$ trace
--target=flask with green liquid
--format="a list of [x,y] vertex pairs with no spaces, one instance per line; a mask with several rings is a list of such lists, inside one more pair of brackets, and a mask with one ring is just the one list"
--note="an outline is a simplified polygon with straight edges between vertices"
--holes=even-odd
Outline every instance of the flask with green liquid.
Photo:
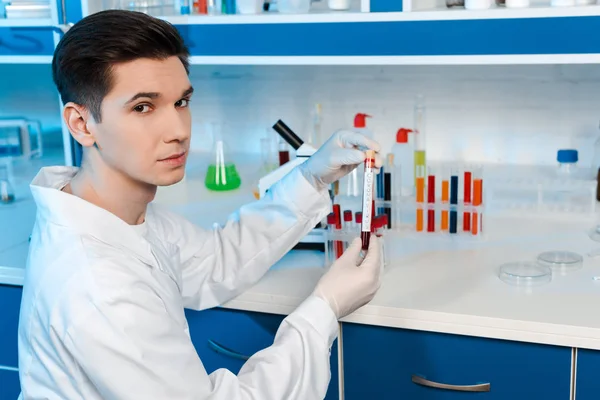
[[229,160],[225,143],[221,130],[221,125],[217,123],[213,123],[208,126],[212,130],[213,140],[213,161],[209,164],[205,180],[205,185],[207,189],[215,191],[227,191],[236,189],[241,186],[241,180],[234,163]]

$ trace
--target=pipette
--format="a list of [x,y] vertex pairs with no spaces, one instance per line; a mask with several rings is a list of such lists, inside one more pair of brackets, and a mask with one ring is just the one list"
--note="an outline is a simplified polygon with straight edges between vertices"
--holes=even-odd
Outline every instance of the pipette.
[[364,178],[363,193],[362,216],[361,232],[362,248],[363,251],[367,251],[369,247],[372,223],[374,196],[374,178],[375,156],[375,152],[372,150],[366,150],[366,158],[364,162]]

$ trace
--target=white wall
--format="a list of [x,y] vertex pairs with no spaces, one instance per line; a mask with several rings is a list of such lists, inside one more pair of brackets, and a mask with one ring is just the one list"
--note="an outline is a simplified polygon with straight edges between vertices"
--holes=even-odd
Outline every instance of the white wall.
[[428,158],[432,160],[529,164],[554,164],[558,147],[573,147],[579,149],[581,163],[589,163],[593,154],[591,147],[599,134],[598,123],[600,116],[600,66],[478,66],[316,67],[293,66],[279,67],[193,67],[191,77],[196,90],[192,104],[194,115],[194,149],[201,150],[210,148],[210,140],[203,130],[203,122],[210,120],[227,120],[232,151],[259,153],[258,138],[264,136],[265,130],[280,117],[302,136],[310,130],[310,113],[314,102],[323,104],[323,132],[332,132],[338,128],[351,126],[354,113],[365,112],[373,115],[370,126],[386,150],[393,144],[396,130],[401,126],[412,127],[413,102],[416,94],[421,93],[427,97],[427,134]]
[[[577,147],[583,164],[589,162],[592,154],[591,146],[599,133],[600,105],[600,66],[590,65],[566,66],[415,66],[379,67],[375,66],[343,67],[270,66],[192,67],[191,78],[196,90],[192,104],[194,123],[193,148],[198,151],[211,149],[211,140],[202,129],[205,121],[226,121],[231,151],[259,154],[259,139],[277,119],[281,118],[302,136],[310,130],[310,113],[315,102],[323,104],[323,132],[332,132],[338,128],[351,126],[354,112],[366,112],[373,115],[370,125],[386,150],[391,147],[397,129],[402,126],[412,127],[413,99],[418,92],[427,96],[428,113],[427,128],[428,158],[432,160],[454,160],[520,163],[553,164],[557,147]],[[45,129],[56,129],[61,125],[57,94],[51,81],[50,66],[2,65],[0,69],[0,117],[24,116],[41,120]]]

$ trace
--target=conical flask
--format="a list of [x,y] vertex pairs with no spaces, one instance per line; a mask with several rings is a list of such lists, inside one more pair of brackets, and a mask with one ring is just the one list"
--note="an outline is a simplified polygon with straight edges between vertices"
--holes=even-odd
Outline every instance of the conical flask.
[[227,191],[239,188],[241,184],[241,180],[238,174],[235,164],[229,158],[227,151],[227,146],[222,133],[222,125],[217,123],[212,123],[208,125],[213,137],[213,147],[212,162],[209,164],[205,180],[205,185],[209,190],[220,191]]
[[11,203],[15,200],[15,196],[14,191],[12,184],[13,179],[12,172],[12,161],[9,157],[4,159],[0,159],[0,204],[7,204]]

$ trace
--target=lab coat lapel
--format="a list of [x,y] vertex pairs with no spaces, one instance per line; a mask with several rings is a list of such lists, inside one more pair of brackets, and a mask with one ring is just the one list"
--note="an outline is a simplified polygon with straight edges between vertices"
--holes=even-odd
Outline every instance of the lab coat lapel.
[[77,171],[75,167],[47,167],[41,169],[30,185],[33,196],[37,206],[39,217],[46,219],[52,223],[72,229],[83,235],[89,235],[102,242],[132,254],[147,264],[156,267],[157,263],[152,254],[150,244],[125,222],[113,214],[78,197],[65,193],[60,190],[70,181]]

